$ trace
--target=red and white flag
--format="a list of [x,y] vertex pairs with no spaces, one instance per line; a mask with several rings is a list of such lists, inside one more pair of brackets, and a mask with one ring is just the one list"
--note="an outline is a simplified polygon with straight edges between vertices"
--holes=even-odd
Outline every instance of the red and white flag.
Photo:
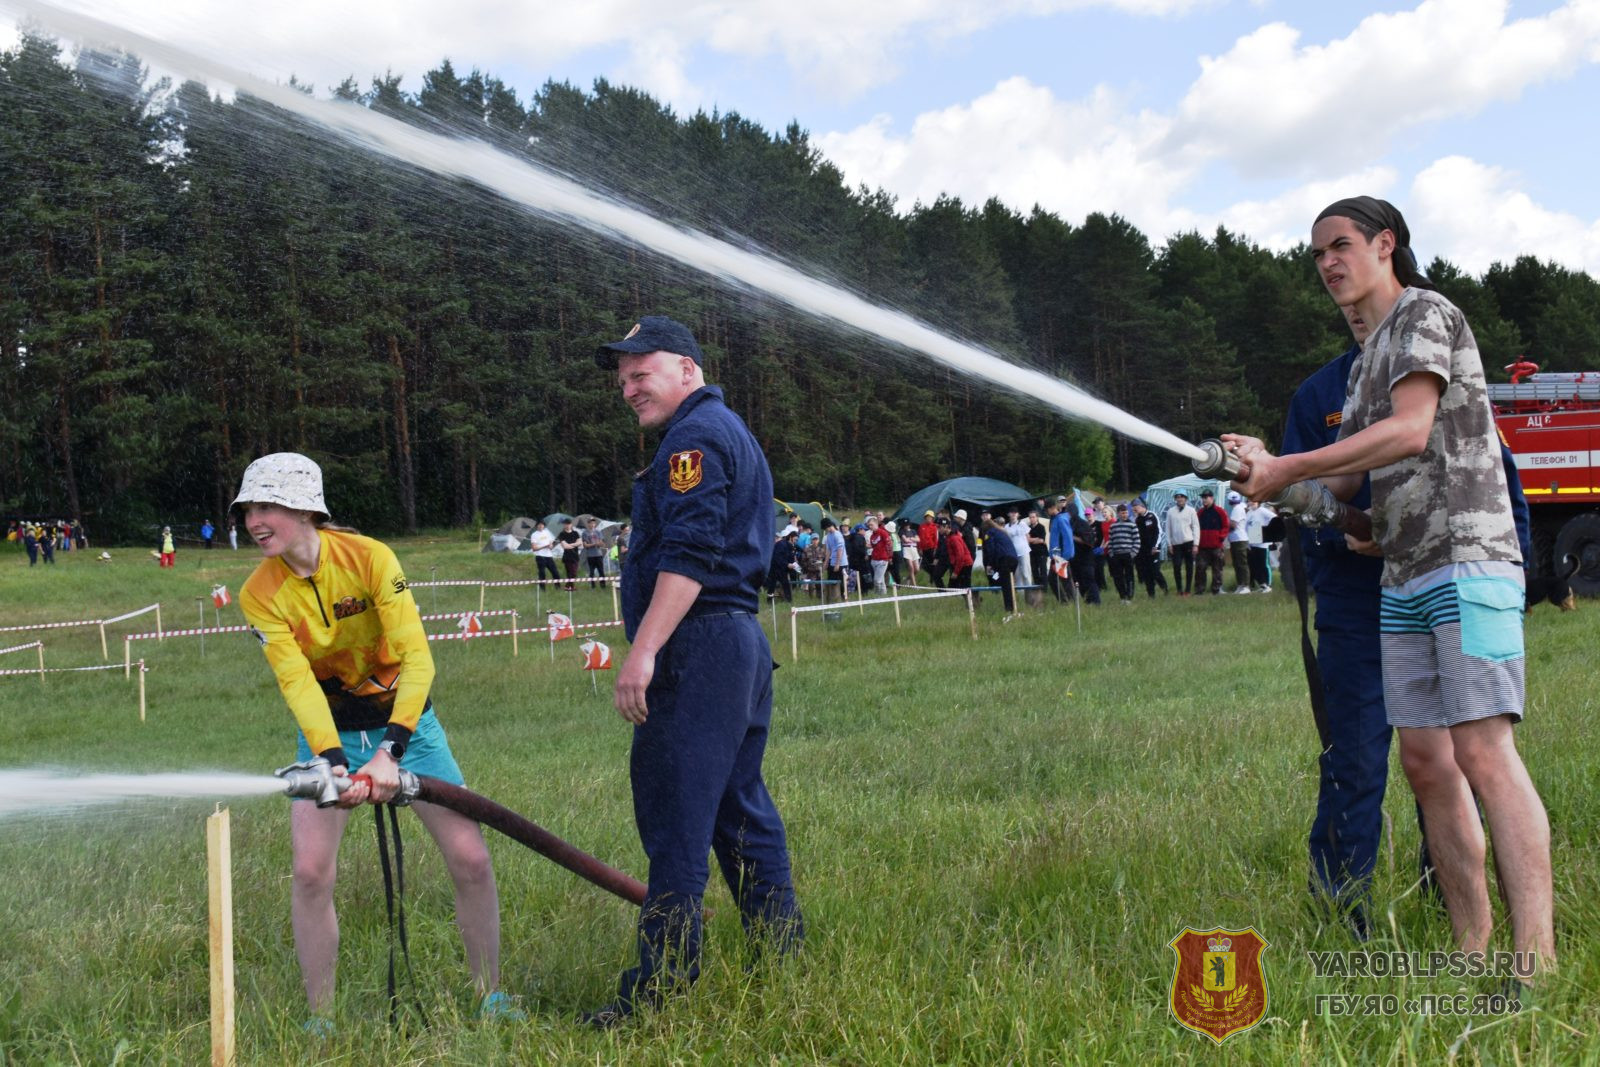
[[221,584],[213,586],[211,594],[215,607],[219,609],[231,603],[231,596],[226,586]]
[[591,671],[612,669],[612,662],[611,651],[608,646],[592,638],[588,638],[579,646],[584,656],[584,669]]
[[466,613],[461,616],[458,622],[458,627],[467,635],[481,633],[483,629],[481,622],[476,613]]
[[575,633],[573,621],[566,615],[551,611],[548,615],[550,641],[554,642],[574,637]]
[[1070,561],[1058,559],[1054,561],[1054,570],[1057,577],[1063,579],[1069,578],[1071,569]]

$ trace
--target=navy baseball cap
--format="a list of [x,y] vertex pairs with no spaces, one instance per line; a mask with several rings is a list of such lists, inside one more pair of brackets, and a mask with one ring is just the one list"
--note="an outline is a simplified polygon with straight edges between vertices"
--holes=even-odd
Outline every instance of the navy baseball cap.
[[646,354],[658,351],[665,351],[691,358],[698,364],[702,363],[702,353],[691,331],[681,323],[664,316],[647,316],[640,319],[621,340],[599,346],[596,352],[596,362],[604,369],[615,369],[620,354]]

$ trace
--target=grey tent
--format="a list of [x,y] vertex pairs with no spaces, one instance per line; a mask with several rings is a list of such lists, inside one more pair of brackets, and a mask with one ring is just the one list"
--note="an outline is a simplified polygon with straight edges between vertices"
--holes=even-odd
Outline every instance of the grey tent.
[[608,520],[592,514],[585,513],[575,517],[574,526],[580,533],[587,529],[588,522],[592,519],[598,520],[598,528],[608,548],[615,543],[622,525],[620,521]]
[[546,515],[542,520],[548,529],[553,533],[559,533],[563,521],[573,517],[565,513],[560,512],[556,512]]
[[932,510],[965,508],[973,513],[971,519],[976,520],[975,509],[986,507],[992,509],[1014,504],[1024,511],[1033,506],[1037,498],[1018,486],[991,478],[968,476],[946,480],[926,487],[913,494],[902,504],[893,517],[897,522],[906,519],[921,523],[927,510]]
[[491,534],[482,552],[526,552],[531,551],[528,539],[534,530],[536,520],[526,517],[518,517],[507,523]]

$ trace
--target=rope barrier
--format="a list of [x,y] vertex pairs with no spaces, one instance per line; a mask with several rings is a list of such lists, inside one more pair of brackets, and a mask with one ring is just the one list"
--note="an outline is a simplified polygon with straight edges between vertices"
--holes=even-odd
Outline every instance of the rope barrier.
[[[0,655],[22,651],[35,648],[42,648],[42,641],[36,641],[4,649],[0,649]],[[29,673],[38,673],[36,670]]]

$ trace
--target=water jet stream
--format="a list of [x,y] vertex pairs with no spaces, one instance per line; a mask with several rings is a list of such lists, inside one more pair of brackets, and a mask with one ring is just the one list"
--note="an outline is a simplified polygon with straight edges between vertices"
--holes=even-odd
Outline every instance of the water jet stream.
[[473,182],[537,214],[575,222],[595,232],[641,246],[708,274],[763,292],[811,315],[840,322],[886,341],[918,351],[947,366],[1048,405],[1072,417],[1093,421],[1125,436],[1159,446],[1192,461],[1205,458],[1198,447],[1047,374],[1006,361],[994,353],[950,337],[908,315],[872,303],[778,261],[652,217],[485,143],[447,137],[419,129],[355,104],[317,99],[127,28],[33,0],[0,0],[0,9],[10,9],[67,38],[120,49],[208,86],[232,86],[319,126],[360,147],[438,174]]
[[148,799],[215,799],[282,794],[284,782],[270,775],[222,772],[195,772],[144,774],[98,774],[76,775],[41,769],[0,770],[0,818],[16,815],[67,812],[90,806]]

